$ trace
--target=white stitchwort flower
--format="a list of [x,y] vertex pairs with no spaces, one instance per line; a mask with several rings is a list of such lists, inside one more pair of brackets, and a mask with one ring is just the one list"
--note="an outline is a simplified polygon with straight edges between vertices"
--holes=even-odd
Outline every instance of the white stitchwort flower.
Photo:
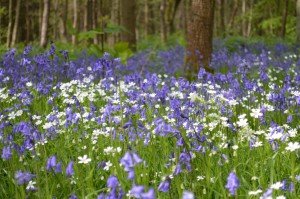
[[258,194],[263,192],[261,191],[263,190],[259,189],[255,191],[249,191],[248,194],[251,195],[258,195]]
[[292,152],[300,148],[300,144],[297,142],[294,143],[290,142],[289,142],[287,147],[285,149]]
[[280,189],[283,185],[283,183],[281,182],[277,182],[274,184],[272,184],[270,188],[272,189],[276,189],[276,190]]
[[85,155],[82,157],[80,156],[78,157],[79,161],[78,163],[83,164],[88,164],[91,160],[91,158],[88,158],[87,155]]
[[252,109],[252,112],[250,114],[251,117],[258,118],[262,116],[263,115],[260,111],[260,109]]

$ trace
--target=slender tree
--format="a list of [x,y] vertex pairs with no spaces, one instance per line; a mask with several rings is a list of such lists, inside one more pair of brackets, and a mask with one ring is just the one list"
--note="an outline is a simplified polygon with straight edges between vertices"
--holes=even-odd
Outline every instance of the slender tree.
[[165,15],[166,17],[165,11],[166,13],[166,0],[162,0],[161,2],[160,9],[160,15],[161,19],[160,21],[160,25],[161,33],[160,31],[161,37],[161,41],[165,43],[166,43],[167,39],[167,29]]
[[49,15],[50,5],[50,1],[48,0],[44,0],[43,16],[42,20],[41,35],[40,46],[44,48],[47,46],[47,33],[48,29]]
[[13,28],[12,41],[11,45],[14,46],[16,44],[18,32],[19,22],[20,10],[20,6],[21,0],[17,0],[16,11],[14,26]]
[[13,21],[12,16],[12,0],[9,0],[9,4],[8,13],[9,11],[8,16],[8,24],[7,35],[7,39],[6,44],[7,48],[9,48],[11,44],[11,37],[12,21]]
[[120,1],[121,13],[121,25],[125,27],[128,30],[126,31],[121,33],[121,41],[130,43],[129,44],[129,47],[133,50],[137,49],[136,48],[136,36],[135,32],[136,26],[136,15],[135,11],[136,7],[136,0],[134,0],[122,1],[124,0]]
[[224,0],[219,0],[220,10],[220,32],[222,37],[226,36],[225,23],[225,9]]
[[285,37],[286,29],[287,14],[288,12],[288,0],[284,0],[283,13],[282,20],[281,33],[281,37],[283,38]]
[[214,7],[214,1],[208,0],[192,0],[192,4],[190,9],[190,13],[188,25],[188,46],[187,51],[188,51],[186,67],[185,68],[188,73],[189,79],[193,74],[198,73],[200,67],[204,67],[208,72],[214,72],[209,66],[211,59],[212,50],[213,34],[213,29]]
[[246,0],[243,0],[242,3],[242,36],[245,37],[246,37]]
[[297,0],[296,6],[297,14],[297,24],[296,31],[297,39],[296,37],[297,43],[299,46],[300,44],[300,0]]
[[[77,31],[78,25],[78,7],[77,3],[78,5],[78,0],[73,0],[73,28],[76,32]],[[77,42],[77,37],[73,32],[72,37],[72,44],[76,44]]]

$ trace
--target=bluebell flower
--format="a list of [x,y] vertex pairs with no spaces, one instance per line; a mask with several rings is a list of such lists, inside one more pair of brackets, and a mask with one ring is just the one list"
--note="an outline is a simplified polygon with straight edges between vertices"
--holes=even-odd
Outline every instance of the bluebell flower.
[[294,190],[294,184],[292,183],[290,183],[289,190],[290,192],[294,192],[295,188]]
[[194,199],[195,198],[194,193],[188,191],[184,191],[183,194],[183,195],[182,199]]
[[52,169],[55,169],[56,165],[56,156],[54,155],[55,156],[51,156],[49,159],[48,157],[46,169],[48,171]]
[[100,193],[97,198],[98,199],[105,199],[105,194],[104,193]]
[[19,172],[18,170],[15,174],[15,180],[16,178],[17,182],[19,185],[23,185],[27,183],[33,178],[35,177],[35,175],[30,173],[31,172],[25,171],[27,172],[23,172],[19,170]]
[[154,188],[151,188],[147,191],[149,192],[143,193],[141,193],[141,198],[144,199],[156,199],[155,191]]
[[1,157],[6,160],[8,160],[12,157],[12,153],[11,148],[10,146],[4,146],[2,152],[2,156]]
[[133,167],[137,164],[138,164],[142,162],[142,160],[136,153],[132,152],[126,152],[126,153],[122,159],[120,161],[121,165],[125,166],[125,170],[129,170],[127,169]]
[[169,191],[171,179],[167,176],[165,180],[161,182],[159,186],[158,185],[158,190],[162,192],[168,192]]
[[71,160],[66,169],[66,177],[68,178],[75,174],[73,168],[73,161]]
[[272,196],[273,190],[270,188],[269,187],[263,195],[263,198],[266,198]]
[[118,178],[117,180],[116,176],[110,176],[107,181],[107,186],[110,188],[115,188],[119,185]]
[[55,173],[61,173],[62,171],[61,166],[61,162],[57,163],[55,171]]
[[71,199],[78,199],[78,197],[74,194],[73,194],[68,198]]
[[144,186],[140,185],[134,185],[132,188],[130,193],[136,198],[141,198],[141,195],[145,188]]
[[234,172],[232,171],[229,175],[227,179],[227,183],[225,187],[230,191],[232,195],[235,195],[236,189],[240,187],[240,184],[238,179]]

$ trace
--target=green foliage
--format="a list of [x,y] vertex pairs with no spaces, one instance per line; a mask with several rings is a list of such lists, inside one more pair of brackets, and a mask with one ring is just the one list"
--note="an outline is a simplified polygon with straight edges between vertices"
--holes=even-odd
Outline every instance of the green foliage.
[[178,45],[186,46],[186,41],[184,33],[180,32],[177,32],[177,33],[169,35],[168,35],[166,44],[161,41],[160,35],[148,35],[147,37],[140,39],[138,43],[137,44],[137,49],[140,51],[145,50],[151,48],[158,50],[164,50],[171,46]]
[[129,43],[127,42],[118,42],[120,43],[116,43],[112,49],[107,49],[107,53],[108,51],[113,57],[117,57],[121,59],[121,63],[126,63],[126,60],[130,57],[134,55],[134,53],[129,47]]

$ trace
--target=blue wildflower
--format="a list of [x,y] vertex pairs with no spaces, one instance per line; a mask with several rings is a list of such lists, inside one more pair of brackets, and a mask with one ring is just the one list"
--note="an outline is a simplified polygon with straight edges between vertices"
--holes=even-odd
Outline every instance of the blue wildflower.
[[75,174],[73,168],[73,161],[71,161],[68,165],[66,169],[66,177],[68,178],[73,175]]
[[30,173],[31,172],[25,171],[27,172],[23,172],[19,170],[19,172],[18,170],[15,174],[15,180],[16,178],[17,182],[19,185],[23,185],[27,183],[33,178],[35,177],[35,175]]
[[229,175],[229,177],[227,179],[227,183],[225,187],[230,191],[232,195],[235,195],[236,189],[240,187],[240,184],[238,179],[235,173],[232,171]]
[[167,176],[165,180],[161,182],[159,186],[158,185],[158,190],[162,192],[168,192],[170,187],[170,183],[171,179]]

